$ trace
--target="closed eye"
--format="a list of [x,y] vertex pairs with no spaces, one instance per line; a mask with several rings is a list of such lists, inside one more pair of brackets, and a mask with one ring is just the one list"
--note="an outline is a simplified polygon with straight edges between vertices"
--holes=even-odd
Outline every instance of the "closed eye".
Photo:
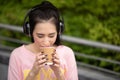
[[40,38],[44,37],[44,34],[35,33],[38,35],[36,36]]
[[42,38],[44,36],[38,35],[39,38]]
[[[45,34],[37,33],[36,32],[37,36],[37,37],[42,38],[46,35]],[[56,33],[52,33],[48,34],[48,37],[53,38],[54,37]]]
[[53,38],[55,35],[55,33],[52,33],[48,35],[50,36],[48,37]]
[[52,38],[55,36],[53,35],[48,36],[51,38]]

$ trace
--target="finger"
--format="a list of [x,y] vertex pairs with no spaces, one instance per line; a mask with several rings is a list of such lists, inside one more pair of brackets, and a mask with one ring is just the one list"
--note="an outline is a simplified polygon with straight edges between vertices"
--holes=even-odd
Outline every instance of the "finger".
[[38,57],[42,55],[41,51],[40,54],[39,52],[36,56],[36,60],[38,60],[40,58]]
[[46,65],[47,64],[47,60],[46,59],[42,59],[44,60],[39,61],[38,67],[40,68]]
[[36,55],[38,56],[43,55],[43,53],[41,52]]
[[56,50],[53,50],[55,51],[51,54],[54,56],[56,54]]
[[59,59],[53,59],[53,63],[56,64],[60,64],[60,63]]
[[41,65],[47,62],[47,60],[45,59],[40,60],[38,61],[38,65]]
[[38,66],[39,69],[45,66],[47,64],[45,63],[42,64]]
[[57,54],[55,54],[52,59],[53,59],[53,62],[59,64],[59,62],[60,64],[59,59]]
[[38,61],[46,58],[46,55],[42,54],[37,56],[37,60],[35,61]]
[[59,64],[53,64],[53,66],[57,67],[61,67],[60,66]]
[[53,59],[59,59],[57,54],[56,53],[53,57]]
[[60,63],[58,63],[60,62],[56,63],[54,61],[53,66],[58,67],[60,67]]

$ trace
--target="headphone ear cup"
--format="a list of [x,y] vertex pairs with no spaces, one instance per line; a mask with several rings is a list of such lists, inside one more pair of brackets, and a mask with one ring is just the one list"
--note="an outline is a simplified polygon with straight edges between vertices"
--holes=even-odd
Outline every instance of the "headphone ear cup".
[[30,26],[29,22],[25,22],[23,27],[24,31],[25,34],[30,36]]
[[60,31],[58,32],[62,33],[64,30],[64,23],[61,19],[59,23],[60,27]]

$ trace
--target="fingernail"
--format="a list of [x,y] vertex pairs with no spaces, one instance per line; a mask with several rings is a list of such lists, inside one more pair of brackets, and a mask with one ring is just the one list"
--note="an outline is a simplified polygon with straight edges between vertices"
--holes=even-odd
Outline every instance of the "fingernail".
[[54,61],[54,59],[51,60]]
[[55,54],[56,53],[52,53],[53,57]]

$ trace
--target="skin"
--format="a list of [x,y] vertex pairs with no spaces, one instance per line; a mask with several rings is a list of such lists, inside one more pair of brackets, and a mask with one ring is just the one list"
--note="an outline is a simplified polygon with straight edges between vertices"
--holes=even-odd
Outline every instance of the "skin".
[[[35,26],[35,28],[33,32],[34,43],[32,43],[28,45],[26,45],[26,48],[35,54],[36,54],[36,59],[31,70],[26,79],[27,80],[35,80],[35,77],[43,66],[47,65],[46,64],[47,58],[46,60],[46,55],[45,55],[40,52],[40,48],[43,47],[48,47],[50,46],[55,47],[57,46],[53,44],[55,43],[57,37],[57,33],[55,25],[49,20],[48,21],[44,21],[41,23],[37,23]],[[58,80],[64,80],[64,76],[62,74],[61,76],[60,66],[60,62],[58,57],[55,51],[53,54],[53,65],[50,65],[51,68],[55,74]]]

